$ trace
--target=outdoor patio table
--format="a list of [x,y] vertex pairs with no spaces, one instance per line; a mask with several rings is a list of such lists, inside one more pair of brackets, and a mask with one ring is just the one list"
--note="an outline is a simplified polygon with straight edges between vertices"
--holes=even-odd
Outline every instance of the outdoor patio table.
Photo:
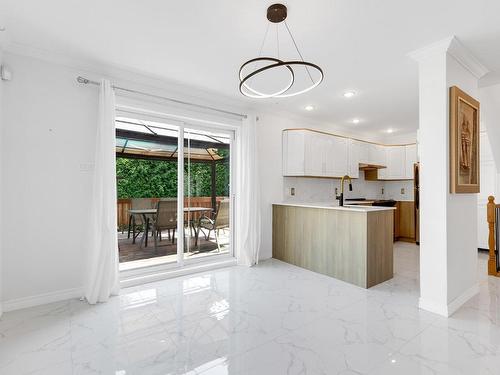
[[[145,247],[147,247],[148,243],[148,237],[147,235],[149,226],[150,216],[157,213],[157,208],[152,208],[150,209],[129,209],[129,214],[133,214],[142,215],[143,219],[146,226],[141,239],[141,244],[144,239]],[[213,211],[213,209],[208,207],[184,207],[184,213],[188,213],[203,212]]]

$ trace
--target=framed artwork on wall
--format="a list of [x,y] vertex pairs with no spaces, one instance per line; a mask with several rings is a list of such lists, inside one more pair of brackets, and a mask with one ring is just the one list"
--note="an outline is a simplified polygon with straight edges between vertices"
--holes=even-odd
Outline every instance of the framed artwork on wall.
[[454,85],[450,90],[450,189],[451,193],[479,193],[480,187],[479,148],[479,127],[480,103]]

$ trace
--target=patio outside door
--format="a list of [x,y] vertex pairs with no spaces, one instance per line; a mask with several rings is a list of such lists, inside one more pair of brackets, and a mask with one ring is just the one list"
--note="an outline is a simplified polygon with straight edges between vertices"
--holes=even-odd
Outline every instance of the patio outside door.
[[186,125],[183,132],[184,138],[184,219],[185,241],[183,255],[183,260],[187,262],[198,259],[231,254],[232,232],[232,212],[231,171],[232,161],[231,157],[233,133],[212,129],[188,126]]
[[231,188],[233,131],[207,128],[151,116],[127,114],[116,118],[117,199],[120,266],[121,271],[166,264],[178,266],[222,255],[232,255],[232,213],[233,205]]

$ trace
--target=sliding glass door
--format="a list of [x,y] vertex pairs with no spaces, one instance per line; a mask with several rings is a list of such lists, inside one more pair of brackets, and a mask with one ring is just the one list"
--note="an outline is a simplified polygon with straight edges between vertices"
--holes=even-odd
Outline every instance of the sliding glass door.
[[232,172],[233,132],[140,115],[127,115],[116,118],[117,204],[120,269],[125,270],[165,264],[179,265],[225,255],[232,255],[233,216],[232,187]]
[[116,117],[116,167],[117,187],[118,237],[120,268],[124,270],[160,264],[177,262],[177,242],[179,230],[177,226],[178,178],[178,144],[182,123],[173,123],[147,120],[136,117]]
[[232,223],[231,164],[233,132],[223,132],[219,130],[188,126],[184,127],[184,187],[185,243],[184,260],[196,259],[231,253],[232,233]]

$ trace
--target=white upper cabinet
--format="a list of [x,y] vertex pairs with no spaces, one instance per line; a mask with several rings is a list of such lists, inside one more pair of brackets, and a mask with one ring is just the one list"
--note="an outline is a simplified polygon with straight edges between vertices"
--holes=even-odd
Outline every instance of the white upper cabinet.
[[364,142],[356,140],[355,141],[354,139],[352,144],[358,149],[358,155],[359,163],[364,163],[369,164],[370,162],[370,148],[371,144]]
[[413,173],[414,175],[414,164],[418,162],[417,149],[417,145],[415,144],[411,144],[413,145],[406,145],[405,148],[405,178],[408,179],[412,179],[414,178]]
[[348,162],[349,168],[347,173],[350,177],[355,178],[359,178],[359,163],[364,161],[361,160],[363,150],[362,149],[363,147],[366,151],[368,149],[364,148],[365,143],[353,139],[349,139],[348,144],[348,151],[349,155]]
[[349,153],[348,147],[349,143],[349,139],[343,137],[329,136],[325,139],[327,139],[327,147],[325,151],[327,169],[326,170],[326,174],[329,176],[343,176],[348,174],[349,169],[349,165],[348,161]]
[[369,143],[368,146],[369,163],[371,164],[380,165],[385,165],[385,150],[384,146],[376,144]]
[[406,161],[405,150],[405,146],[388,146],[387,149],[387,179],[405,179],[405,165]]
[[310,176],[327,177],[326,171],[327,167],[325,154],[327,149],[327,142],[323,134],[314,132],[307,132],[305,139],[305,175]]
[[378,179],[385,180],[392,180],[413,179],[413,165],[417,160],[416,145],[396,146],[385,146],[305,129],[303,130],[283,130],[283,176],[335,177],[341,177],[346,174],[354,178],[359,178],[359,163],[380,165],[387,167],[378,170]]
[[303,176],[305,173],[305,147],[306,131],[302,130],[298,130],[296,131],[285,131],[282,136],[283,156],[282,160],[283,166],[283,175],[288,176]]
[[290,176],[332,177],[341,177],[348,173],[349,167],[349,139],[332,135],[306,130],[287,130],[283,132],[283,176]]
[[379,160],[376,164],[374,161],[374,164],[381,165],[385,166],[387,168],[378,169],[377,174],[377,179],[380,180],[384,180],[388,179],[388,175],[389,175],[388,171],[389,167],[388,152],[388,148],[384,146],[381,150],[382,156],[382,160]]
[[387,168],[378,171],[378,179],[385,180],[398,180],[413,179],[413,166],[417,161],[416,145],[406,145],[404,146],[385,146],[386,154],[386,159],[385,164]]

